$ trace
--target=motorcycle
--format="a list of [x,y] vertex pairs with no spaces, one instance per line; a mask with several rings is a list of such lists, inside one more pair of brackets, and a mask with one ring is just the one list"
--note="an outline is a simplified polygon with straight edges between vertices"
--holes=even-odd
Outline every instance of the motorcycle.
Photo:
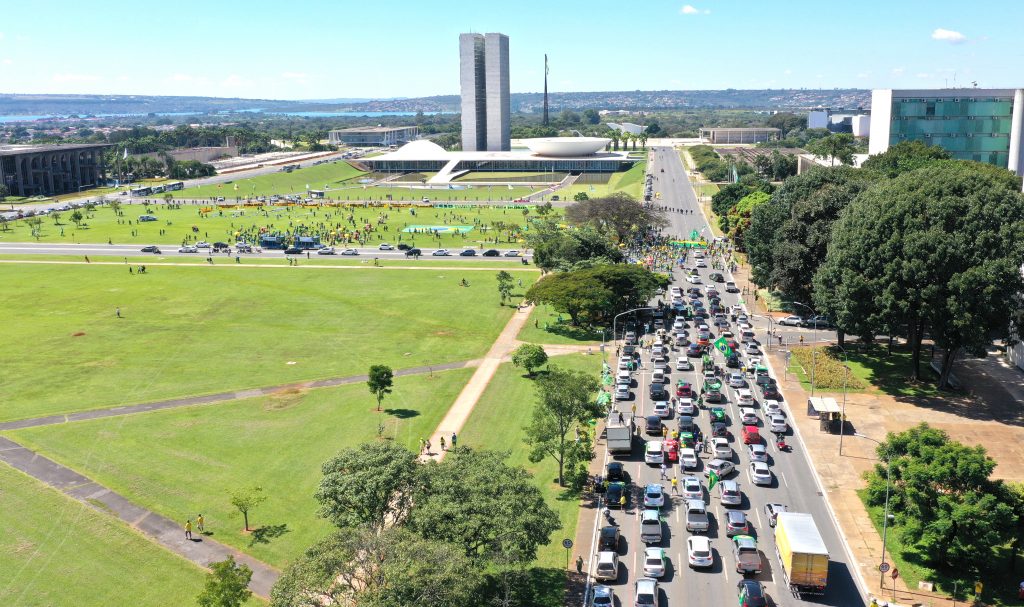
[[781,452],[789,451],[790,447],[785,441],[782,435],[776,435],[776,445],[777,449]]

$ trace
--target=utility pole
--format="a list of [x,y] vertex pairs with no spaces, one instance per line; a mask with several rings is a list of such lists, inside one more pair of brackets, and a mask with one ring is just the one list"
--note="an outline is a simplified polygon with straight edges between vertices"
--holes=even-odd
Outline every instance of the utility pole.
[[549,126],[549,116],[548,93],[548,58],[545,52],[544,59],[544,85],[543,108],[543,115],[542,122],[543,126]]

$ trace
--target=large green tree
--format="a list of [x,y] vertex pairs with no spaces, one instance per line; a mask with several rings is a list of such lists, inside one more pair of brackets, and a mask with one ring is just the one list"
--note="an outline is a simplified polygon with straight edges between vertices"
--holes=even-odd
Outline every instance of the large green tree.
[[383,398],[387,394],[392,392],[393,381],[394,375],[392,369],[386,365],[371,365],[368,375],[367,385],[370,392],[375,396],[377,403],[377,410],[380,411]]
[[[600,414],[594,395],[600,386],[595,377],[579,371],[573,371],[552,367],[536,383],[537,397],[530,424],[526,427],[524,440],[531,447],[530,462],[539,462],[549,456],[558,463],[558,485],[565,486],[564,471],[566,461],[579,444],[570,433],[583,427],[586,432],[586,422]],[[589,457],[575,459],[592,459],[592,452]]]
[[247,587],[254,572],[246,565],[237,563],[230,554],[226,560],[209,564],[211,571],[207,574],[203,589],[197,598],[197,602],[200,607],[239,607],[249,600],[252,593]]
[[883,153],[871,156],[863,163],[861,168],[879,173],[889,178],[893,178],[905,173],[921,168],[935,161],[952,159],[951,154],[943,148],[936,146],[931,146],[919,141],[903,141],[891,147]]
[[551,270],[559,268],[568,268],[580,263],[616,263],[623,259],[622,251],[606,236],[591,226],[582,226],[578,228],[566,228],[553,220],[534,220],[531,224],[531,228],[526,234],[527,246],[534,250],[534,264],[545,270]]
[[559,517],[547,504],[529,473],[521,467],[508,465],[505,460],[508,454],[460,447],[440,462],[429,462],[422,467],[420,485],[414,499],[415,506],[410,517],[410,527],[426,538],[455,545],[470,559],[487,561],[499,556],[518,562],[529,562],[535,558],[538,547],[549,542],[551,534],[560,527]]
[[590,225],[620,243],[636,232],[655,228],[662,228],[668,225],[664,212],[644,205],[628,194],[621,192],[616,192],[603,197],[595,198],[569,205],[565,211],[567,220],[577,226]]
[[317,542],[287,568],[275,584],[271,593],[271,607],[419,607],[426,605],[441,607],[459,607],[472,603],[480,584],[479,570],[471,564],[458,547],[426,539],[406,529],[394,527],[377,532],[362,528],[340,530]]
[[530,377],[534,376],[535,370],[544,365],[548,360],[548,356],[543,347],[537,344],[528,343],[524,343],[517,348],[512,354],[511,360],[515,366],[525,369]]
[[417,467],[415,454],[402,446],[389,442],[367,442],[341,451],[322,466],[323,478],[314,496],[320,505],[318,514],[339,527],[364,527],[378,531],[388,526],[404,524],[412,507],[412,494],[416,483]]
[[830,166],[835,166],[837,162],[841,164],[853,165],[853,156],[856,150],[856,142],[852,134],[846,133],[834,133],[823,138],[809,143],[806,147],[810,152],[819,157],[830,161]]
[[526,294],[526,301],[549,305],[559,312],[568,314],[573,325],[595,322],[604,316],[611,307],[615,294],[603,286],[600,281],[593,277],[583,275],[577,272],[562,272],[548,275],[532,285]]
[[738,201],[730,210],[724,223],[731,239],[739,250],[745,251],[744,236],[750,225],[752,212],[759,206],[764,204],[770,200],[770,195],[760,191],[755,191]]

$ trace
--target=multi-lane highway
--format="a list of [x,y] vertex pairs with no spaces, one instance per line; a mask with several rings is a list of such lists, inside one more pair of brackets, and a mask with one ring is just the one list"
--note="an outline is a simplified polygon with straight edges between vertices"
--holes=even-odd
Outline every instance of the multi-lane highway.
[[[730,438],[736,471],[724,478],[738,482],[744,498],[738,509],[746,514],[763,560],[763,572],[751,577],[762,583],[770,605],[791,606],[819,604],[847,607],[864,604],[850,560],[799,437],[792,426],[786,439],[793,449],[780,454],[768,429],[764,427],[763,393],[749,381],[757,402],[761,433],[767,448],[773,479],[771,486],[755,486],[749,475],[750,458],[742,442],[736,389],[723,382],[724,406],[730,422]],[[681,496],[668,501],[662,511],[664,538],[657,546],[665,549],[671,563],[660,584],[659,606],[704,605],[738,605],[737,585],[744,576],[737,574],[731,539],[726,537],[724,526],[727,509],[720,502],[717,488],[709,493],[703,467],[714,456],[702,454],[696,470],[684,471],[677,465],[669,468],[668,477],[698,476],[704,488],[704,498],[712,520],[708,534],[714,553],[714,566],[707,570],[692,570],[688,568],[684,505]],[[644,464],[644,440],[653,439],[643,431],[643,418],[654,413],[649,393],[652,369],[649,351],[644,350],[642,368],[633,374],[632,400],[615,403],[628,419],[635,403],[637,424],[642,426],[630,457],[610,457],[602,440],[598,445],[598,456],[603,462],[622,461],[635,489],[626,512],[613,511],[623,539],[619,548],[620,572],[616,582],[603,582],[614,588],[620,606],[634,605],[634,582],[643,575],[644,544],[641,540],[639,517],[643,507],[642,488],[649,483],[662,483],[671,498],[671,481],[660,479],[660,468]],[[786,504],[790,511],[811,513],[830,554],[829,583],[824,596],[798,598],[789,591],[776,552],[773,531],[765,517],[764,506],[769,502]],[[676,150],[656,147],[651,154],[650,170],[654,175],[654,190],[661,193],[658,202],[669,207],[670,233],[686,238],[694,229],[710,235],[710,229],[697,204],[697,200]],[[670,386],[682,379],[699,388],[700,359],[693,358],[693,371],[675,371],[675,359],[685,355],[684,347],[670,353]],[[788,418],[805,414],[805,403],[784,402],[782,406]],[[703,409],[695,419],[705,436],[710,436],[709,410]],[[739,294],[723,293],[722,303],[727,308],[739,302]],[[678,269],[673,273],[675,286],[692,287]],[[762,327],[755,325],[757,342],[765,343],[768,323]],[[594,574],[597,546],[591,546],[588,573]],[[702,284],[710,284],[711,269],[700,269]],[[727,373],[722,354],[714,351],[715,362]],[[677,427],[677,414],[664,421],[671,430]],[[603,516],[596,517],[595,540],[597,528],[606,524]],[[609,363],[615,368],[614,346],[609,353]],[[697,333],[691,320],[688,330],[693,339]],[[695,267],[692,256],[685,264],[687,268]],[[680,214],[679,209],[694,211]]]

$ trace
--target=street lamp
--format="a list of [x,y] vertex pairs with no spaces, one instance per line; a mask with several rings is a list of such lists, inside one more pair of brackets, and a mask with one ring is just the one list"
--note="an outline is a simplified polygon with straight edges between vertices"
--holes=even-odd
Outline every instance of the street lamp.
[[[883,526],[883,538],[882,554],[880,562],[880,588],[884,588],[884,577],[885,571],[882,570],[885,563],[885,557],[887,537],[887,530],[889,518],[889,504],[891,480],[890,472],[891,470],[890,463],[890,459],[887,455],[885,458],[886,468],[886,494],[884,507]],[[880,446],[882,445],[881,441],[867,436],[860,433],[854,433],[854,436],[874,442]]]
[[647,306],[649,307],[640,307],[628,310],[616,315],[613,319],[613,331],[612,340],[613,342],[617,341],[617,332],[616,328],[617,322],[618,317],[635,312],[642,310],[654,310],[654,308]]
[[816,332],[817,322],[814,318],[814,312],[812,308],[806,304],[799,302],[789,301],[781,303],[800,306],[806,309],[809,313],[812,320],[812,341],[811,345],[812,351],[812,365],[810,381],[811,381],[811,397],[814,397],[815,385],[816,352],[814,348],[814,344],[816,341]]
[[762,317],[767,319],[769,324],[769,337],[767,341],[768,346],[766,351],[770,352],[771,341],[771,337],[773,332],[773,327],[774,319],[769,315],[761,315],[749,314],[750,316],[755,317]]
[[842,450],[846,419],[845,410],[847,399],[847,386],[850,369],[848,365],[848,357],[847,353],[843,347],[837,344],[833,347],[840,349],[844,357],[844,376],[843,399],[841,418],[839,449],[839,455],[842,456]]

